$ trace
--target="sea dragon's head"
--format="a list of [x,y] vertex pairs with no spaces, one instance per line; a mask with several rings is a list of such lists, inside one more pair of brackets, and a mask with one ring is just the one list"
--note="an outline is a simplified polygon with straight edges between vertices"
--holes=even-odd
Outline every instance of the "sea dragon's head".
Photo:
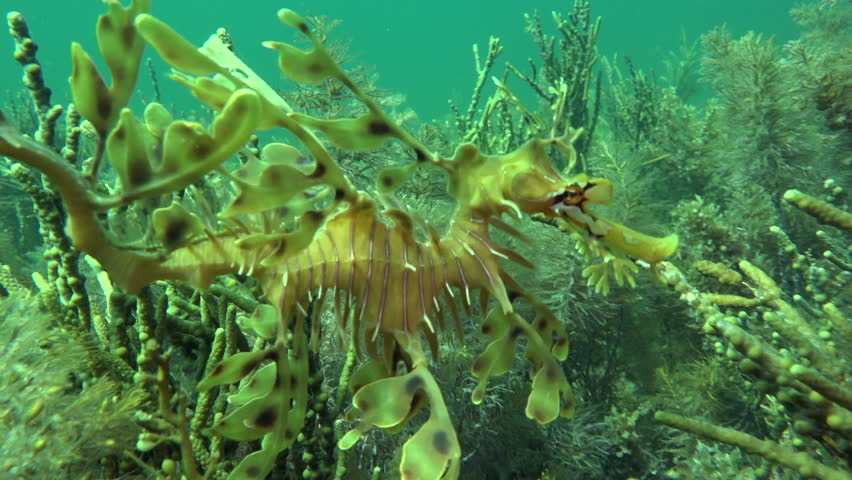
[[605,245],[616,249],[633,258],[640,259],[652,264],[664,260],[675,252],[679,239],[675,234],[662,238],[651,237],[608,220],[589,210],[590,204],[610,204],[613,196],[612,183],[605,179],[589,177],[583,173],[566,179],[554,168],[547,154],[547,147],[551,146],[567,155],[569,166],[575,163],[576,153],[567,136],[547,140],[533,139],[517,149],[504,155],[484,155],[473,145],[462,145],[451,161],[451,192],[459,201],[460,211],[472,218],[486,218],[508,213],[518,216],[522,213],[562,219],[578,230],[603,241]]

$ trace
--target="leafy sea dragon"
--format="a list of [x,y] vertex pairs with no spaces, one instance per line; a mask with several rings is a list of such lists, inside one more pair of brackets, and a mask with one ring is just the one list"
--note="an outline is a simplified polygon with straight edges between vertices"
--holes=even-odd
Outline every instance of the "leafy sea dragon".
[[[349,79],[301,17],[286,8],[277,13],[282,22],[303,33],[314,45],[308,52],[278,41],[263,44],[278,52],[280,70],[297,82],[337,79],[365,105],[368,113],[356,118],[324,120],[297,113],[214,36],[199,50],[149,13],[149,0],[134,0],[128,8],[108,0],[109,12],[100,18],[97,29],[99,44],[114,83],[108,87],[82,46],[73,45],[71,84],[75,105],[105,140],[96,154],[106,158],[118,182],[113,189],[96,188],[53,150],[19,133],[0,115],[0,153],[42,171],[62,194],[67,215],[67,233],[77,248],[97,260],[119,286],[132,293],[157,280],[178,280],[203,290],[219,275],[240,272],[257,278],[271,304],[262,305],[246,325],[270,340],[268,348],[229,356],[198,385],[201,390],[243,381],[240,391],[230,399],[236,408],[212,427],[212,431],[235,440],[263,439],[261,449],[245,457],[230,474],[233,479],[264,478],[273,468],[277,454],[292,445],[302,427],[308,403],[308,372],[304,318],[310,302],[316,311],[329,303],[340,324],[359,340],[369,359],[351,378],[354,427],[339,440],[339,448],[348,449],[371,427],[389,428],[404,424],[420,408],[429,407],[429,418],[405,444],[399,472],[407,480],[455,479],[460,472],[460,446],[445,403],[421,345],[426,344],[437,354],[438,334],[445,327],[444,308],[456,313],[456,301],[469,308],[476,290],[486,317],[480,329],[492,341],[474,363],[473,374],[478,380],[472,401],[481,403],[489,378],[509,370],[520,337],[525,337],[526,358],[531,364],[532,386],[525,413],[540,424],[572,414],[574,399],[560,363],[568,353],[568,335],[551,313],[505,271],[501,260],[532,264],[491,237],[491,226],[523,239],[502,217],[535,214],[562,219],[601,249],[654,264],[674,253],[677,237],[652,238],[602,218],[589,209],[590,203],[608,203],[612,194],[609,181],[581,176],[565,180],[550,163],[545,149],[554,147],[573,158],[572,138],[535,139],[505,155],[485,155],[472,145],[461,145],[450,159],[431,152],[404,130]],[[384,169],[377,178],[378,194],[389,199],[414,169],[430,165],[447,171],[457,208],[452,224],[443,236],[427,224],[419,235],[416,222],[400,208],[381,208],[366,194],[356,190],[315,134],[317,130],[339,148],[370,151],[395,138],[413,149],[416,163]],[[160,104],[150,104],[141,120],[127,108],[145,42],[176,69],[172,77],[218,113],[209,130],[197,123],[173,119]],[[150,213],[150,223],[159,244],[140,249],[121,244],[100,219],[105,212],[166,197],[173,202]],[[214,171],[237,188],[232,202],[213,219],[193,212],[190,185]],[[234,171],[225,169],[224,162],[241,151],[255,132],[274,128],[289,130],[314,160],[308,162],[301,149],[273,142]],[[513,300],[523,296],[536,306],[536,317],[529,322],[514,311]],[[497,303],[489,312],[489,297]]]

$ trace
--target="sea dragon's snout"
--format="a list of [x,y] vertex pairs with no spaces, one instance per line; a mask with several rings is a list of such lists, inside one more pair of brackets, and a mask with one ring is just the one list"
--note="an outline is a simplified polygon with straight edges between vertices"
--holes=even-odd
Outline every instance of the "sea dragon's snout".
[[679,241],[678,235],[674,234],[664,237],[653,237],[634,230],[607,219],[593,212],[588,208],[588,204],[611,204],[613,192],[611,181],[599,178],[589,179],[584,173],[573,178],[561,193],[554,196],[551,210],[556,217],[564,219],[593,237],[599,239],[609,247],[620,250],[630,257],[654,264],[664,260],[673,254],[677,248]]

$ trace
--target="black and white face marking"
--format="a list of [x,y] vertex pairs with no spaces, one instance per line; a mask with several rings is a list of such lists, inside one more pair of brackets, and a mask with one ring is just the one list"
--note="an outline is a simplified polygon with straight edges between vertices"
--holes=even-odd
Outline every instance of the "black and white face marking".
[[587,211],[585,205],[589,200],[584,193],[598,184],[593,183],[589,183],[583,186],[576,184],[570,185],[561,193],[557,194],[552,197],[553,204],[550,209],[557,215],[583,228],[591,235],[597,237],[601,237],[607,234],[610,228],[606,223],[600,221],[592,214]]

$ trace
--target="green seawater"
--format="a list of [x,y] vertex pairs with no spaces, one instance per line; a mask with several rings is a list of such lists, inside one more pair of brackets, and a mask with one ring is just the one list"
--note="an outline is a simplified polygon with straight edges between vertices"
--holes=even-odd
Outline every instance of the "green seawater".
[[[351,41],[350,51],[359,63],[374,67],[379,76],[378,87],[406,96],[406,106],[414,110],[422,120],[442,119],[449,114],[448,99],[465,109],[476,77],[471,46],[478,43],[484,56],[490,35],[502,39],[505,51],[497,63],[511,62],[524,72],[529,72],[527,58],[537,58],[535,47],[524,29],[523,14],[538,11],[546,28],[552,28],[551,11],[569,12],[572,1],[457,1],[403,2],[383,0],[364,2],[334,1],[284,1],[252,0],[241,2],[214,0],[152,1],[152,13],[178,29],[185,37],[199,45],[220,27],[228,29],[242,58],[274,86],[287,86],[275,68],[274,52],[263,49],[259,43],[268,40],[292,41],[294,33],[279,23],[274,13],[285,6],[302,14],[324,15],[344,22],[334,30],[334,38]],[[726,24],[735,38],[751,30],[776,36],[781,43],[796,37],[798,30],[787,11],[799,2],[792,0],[644,0],[605,0],[592,2],[592,17],[603,17],[598,44],[602,56],[629,56],[639,69],[662,71],[661,58],[679,47],[683,32],[690,42],[717,25]],[[103,12],[102,2],[95,0],[5,0],[1,9],[23,12],[40,47],[39,55],[49,85],[56,90],[57,98],[70,98],[66,80],[70,72],[69,43],[74,40],[95,51],[94,19]],[[0,92],[18,88],[18,68],[9,54],[0,56],[0,72],[16,72],[0,77]],[[169,99],[190,108],[195,105],[186,92],[170,88],[165,78],[160,81],[163,91],[177,93]],[[137,88],[150,95],[150,82],[144,77]],[[163,77],[169,69],[157,60],[157,69]]]

